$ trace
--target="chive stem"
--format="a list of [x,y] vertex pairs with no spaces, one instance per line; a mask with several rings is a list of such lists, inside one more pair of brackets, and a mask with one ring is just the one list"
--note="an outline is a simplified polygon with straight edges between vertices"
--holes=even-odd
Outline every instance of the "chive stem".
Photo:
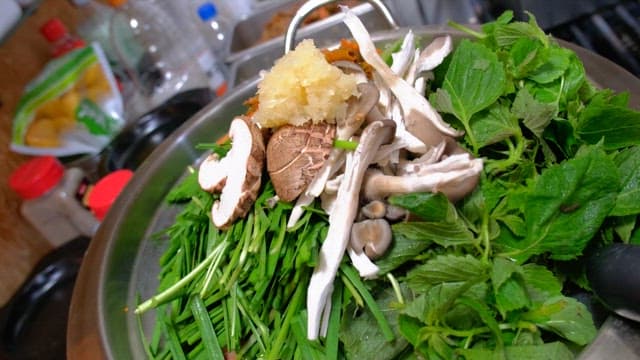
[[362,296],[370,311],[377,322],[384,336],[387,341],[392,341],[395,339],[395,335],[389,323],[376,302],[372,295],[368,290],[357,274],[354,269],[348,266],[341,266],[340,270],[354,286]]
[[224,360],[224,354],[220,346],[208,312],[204,303],[203,302],[201,297],[196,295],[192,297],[191,305],[191,309],[201,334],[201,341],[204,346],[204,350],[208,359],[217,360]]
[[405,303],[403,295],[401,290],[400,285],[396,278],[394,277],[392,273],[390,273],[390,272],[385,275],[391,284],[398,303],[403,304]]
[[215,251],[208,255],[208,256],[189,273],[164,291],[152,297],[141,304],[135,309],[135,314],[140,314],[158,306],[171,298],[178,293],[181,289],[187,285],[207,267],[213,260],[216,254]]
[[339,149],[354,151],[357,147],[359,143],[357,141],[343,140],[339,139],[335,139],[333,143],[333,147]]

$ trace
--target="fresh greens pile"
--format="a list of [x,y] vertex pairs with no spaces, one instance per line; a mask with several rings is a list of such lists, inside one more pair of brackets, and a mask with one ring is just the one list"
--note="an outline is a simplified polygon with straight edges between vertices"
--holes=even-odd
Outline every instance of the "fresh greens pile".
[[347,260],[343,263],[334,284],[328,338],[312,342],[306,339],[305,297],[307,284],[317,260],[317,251],[328,227],[326,216],[313,206],[293,230],[284,227],[291,206],[280,202],[272,204],[273,189],[267,182],[250,215],[223,232],[210,225],[209,212],[214,196],[199,189],[195,174],[170,193],[169,202],[186,204],[167,234],[170,246],[161,260],[160,293],[138,307],[138,314],[156,306],[157,327],[146,349],[151,358],[223,358],[223,353],[233,353],[243,358],[303,359],[372,358],[484,359],[489,358],[573,358],[597,333],[588,308],[571,296],[575,289],[590,290],[584,272],[584,259],[593,251],[612,242],[640,243],[640,232],[635,229],[640,207],[640,113],[629,108],[627,95],[598,89],[589,83],[579,58],[542,32],[531,15],[529,22],[514,22],[509,11],[477,32],[454,24],[476,39],[460,41],[445,63],[436,69],[428,98],[450,123],[466,131],[461,144],[486,162],[479,186],[469,197],[454,205],[441,194],[412,194],[390,198],[391,204],[407,208],[415,219],[393,225],[394,242],[388,253],[376,262],[382,274],[378,280],[361,281]]

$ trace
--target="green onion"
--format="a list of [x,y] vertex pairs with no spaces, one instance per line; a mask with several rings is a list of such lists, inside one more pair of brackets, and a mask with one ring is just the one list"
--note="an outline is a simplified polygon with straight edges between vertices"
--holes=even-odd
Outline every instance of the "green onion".
[[344,274],[347,280],[358,290],[379,326],[384,336],[387,341],[392,341],[395,339],[395,335],[383,313],[370,292],[366,288],[366,287],[354,269],[344,265],[340,267],[340,271]]
[[354,141],[335,139],[333,143],[333,147],[339,149],[354,151],[357,147],[359,143],[355,141]]
[[206,353],[208,359],[215,360],[224,360],[224,355],[220,346],[210,318],[209,319],[209,314],[203,302],[201,297],[196,295],[191,298],[191,308],[199,329],[202,336],[202,340]]

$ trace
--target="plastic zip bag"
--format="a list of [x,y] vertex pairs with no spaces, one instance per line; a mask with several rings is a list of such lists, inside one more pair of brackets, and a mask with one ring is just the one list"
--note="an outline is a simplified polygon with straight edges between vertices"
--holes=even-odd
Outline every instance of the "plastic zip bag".
[[11,143],[10,147],[12,151],[32,155],[51,155],[60,157],[83,154],[94,154],[100,152],[120,130],[124,124],[123,113],[123,101],[105,56],[98,44],[76,50],[48,64],[40,75],[29,83],[18,105],[14,118]]

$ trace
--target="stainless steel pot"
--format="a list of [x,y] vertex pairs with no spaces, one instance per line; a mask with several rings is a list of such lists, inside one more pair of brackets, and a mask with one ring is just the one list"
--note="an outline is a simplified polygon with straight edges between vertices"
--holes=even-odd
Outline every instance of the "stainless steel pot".
[[[137,321],[132,312],[137,295],[145,298],[153,294],[157,286],[158,259],[164,248],[164,243],[152,240],[152,234],[172,223],[176,211],[163,204],[163,198],[185,173],[187,167],[198,162],[204,153],[194,148],[197,144],[214,140],[226,133],[229,123],[233,116],[244,112],[243,101],[255,94],[258,78],[237,87],[223,98],[217,100],[199,112],[164,141],[140,167],[106,218],[90,245],[77,280],[70,312],[67,349],[69,359],[142,359],[146,357],[139,334]],[[640,81],[622,68],[599,56],[570,44],[563,44],[576,51],[583,61],[588,74],[596,84],[616,90],[630,92],[633,106],[640,109]],[[437,27],[413,28],[418,35],[427,39],[444,34],[450,34],[456,39],[466,36],[443,26]],[[380,46],[401,38],[408,29],[399,29],[373,35],[374,41]],[[142,326],[149,326],[153,319],[146,319]]]

